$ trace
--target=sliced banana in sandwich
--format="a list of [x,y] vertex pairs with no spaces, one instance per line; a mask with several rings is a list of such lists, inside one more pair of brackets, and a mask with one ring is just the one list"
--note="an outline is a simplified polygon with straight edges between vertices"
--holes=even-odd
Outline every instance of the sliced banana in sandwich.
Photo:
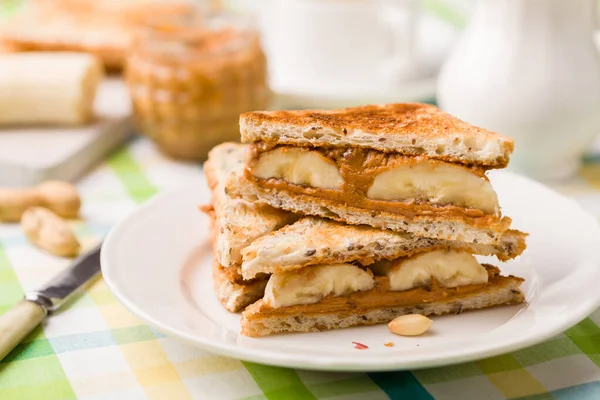
[[275,273],[270,277],[265,290],[264,302],[275,308],[304,304],[316,303],[328,295],[340,296],[359,291],[370,290],[375,286],[375,280],[371,273],[351,264],[336,264],[334,265],[319,265],[307,267],[293,271]]
[[470,172],[463,167],[446,163],[435,163],[426,160],[416,163],[407,163],[396,166],[376,176],[372,184],[368,190],[367,195],[370,199],[393,201],[400,201],[408,199],[421,199],[439,205],[454,205],[478,209],[490,214],[496,214],[499,210],[499,204],[497,196],[490,182],[479,176]]
[[400,291],[429,285],[434,278],[441,287],[454,287],[477,284],[484,284],[488,282],[488,275],[487,271],[472,254],[462,251],[448,250],[438,250],[418,254],[408,258],[403,258],[393,261],[378,262],[370,267],[375,274],[389,277],[390,290]]
[[317,152],[304,149],[290,148],[279,148],[262,154],[252,170],[252,174],[257,177],[263,179],[275,178],[282,179],[289,183],[325,189],[340,189],[344,182],[336,164],[331,160]]

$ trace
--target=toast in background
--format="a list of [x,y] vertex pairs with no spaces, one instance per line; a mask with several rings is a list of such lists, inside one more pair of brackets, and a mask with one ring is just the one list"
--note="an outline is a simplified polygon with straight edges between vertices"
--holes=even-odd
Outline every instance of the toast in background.
[[170,2],[152,0],[138,1],[122,1],[118,2],[106,0],[87,1],[75,0],[41,1],[32,2],[0,29],[0,38],[7,50],[16,52],[37,51],[70,51],[91,53],[100,58],[107,69],[116,70],[123,68],[128,48],[140,23],[153,16],[160,15],[183,15],[191,9],[188,3],[178,0]]

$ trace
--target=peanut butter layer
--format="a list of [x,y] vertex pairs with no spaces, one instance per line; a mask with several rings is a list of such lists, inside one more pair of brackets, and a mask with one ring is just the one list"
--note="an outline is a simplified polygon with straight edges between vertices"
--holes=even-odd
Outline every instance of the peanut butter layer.
[[[331,171],[328,171],[327,179],[321,178],[315,180],[312,185],[292,183],[284,179],[271,177],[267,179],[261,177],[259,161],[265,152],[275,149],[262,142],[251,144],[250,157],[244,176],[258,186],[269,189],[284,190],[296,194],[301,194],[329,200],[367,210],[392,212],[412,218],[416,216],[457,217],[468,220],[470,224],[487,226],[499,221],[501,217],[495,193],[490,191],[497,204],[487,208],[493,212],[486,212],[480,209],[453,204],[435,204],[422,197],[409,198],[402,200],[385,200],[369,198],[369,190],[377,176],[400,165],[412,166],[426,161],[430,166],[449,164],[438,160],[432,160],[422,157],[414,157],[384,153],[378,151],[358,148],[332,149],[317,148],[311,149],[311,153],[319,154],[327,163],[336,166],[342,179],[338,181],[335,177],[331,178]],[[485,182],[487,190],[492,190],[483,169],[452,164],[452,168],[457,168],[462,173],[466,172]],[[290,146],[277,146],[276,149],[293,152],[295,148]],[[300,179],[307,179],[301,175]],[[309,170],[310,164],[305,169]]]
[[[416,155],[412,156],[395,153],[385,153],[377,150],[354,147],[333,147],[329,148],[321,147],[311,147],[308,149],[317,151],[326,157],[336,161],[340,167],[345,164],[348,169],[358,173],[373,176],[398,164],[418,161],[422,159],[430,160],[431,162],[440,164],[449,162],[428,158],[430,157]],[[256,159],[262,153],[278,148],[293,148],[297,146],[284,145],[280,145],[270,142],[261,141],[250,144],[249,150],[251,159]],[[451,163],[453,165],[458,165],[483,178],[485,178],[486,169],[479,166],[469,166]]]
[[[376,281],[375,287],[371,290],[352,293],[346,296],[329,296],[317,303],[277,308],[273,308],[261,300],[248,307],[243,315],[243,319],[250,320],[254,318],[293,315],[312,315],[341,313],[356,314],[382,308],[416,305],[433,302],[458,300],[473,295],[484,292],[493,287],[510,287],[515,291],[521,292],[518,288],[524,280],[514,276],[501,276],[498,268],[490,265],[484,264],[489,276],[488,283],[484,284],[463,286],[448,288],[441,287],[434,281],[430,287],[422,287],[401,291],[390,291],[389,278],[381,276],[375,277]],[[521,294],[519,303],[525,300]]]

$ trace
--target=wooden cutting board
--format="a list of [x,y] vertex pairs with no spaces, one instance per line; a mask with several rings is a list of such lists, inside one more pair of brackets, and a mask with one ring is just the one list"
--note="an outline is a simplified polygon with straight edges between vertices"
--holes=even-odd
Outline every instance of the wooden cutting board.
[[96,118],[90,125],[75,128],[67,127],[42,127],[0,128],[0,186],[30,186],[49,179],[74,181],[105,157],[112,150],[129,137],[134,132],[129,97],[124,82],[118,78],[108,78],[100,84],[94,105]]

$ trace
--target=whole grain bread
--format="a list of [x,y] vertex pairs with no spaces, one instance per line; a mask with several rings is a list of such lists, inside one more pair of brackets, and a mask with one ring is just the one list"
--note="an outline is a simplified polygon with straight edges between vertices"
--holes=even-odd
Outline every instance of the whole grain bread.
[[231,268],[224,268],[215,260],[213,264],[213,288],[217,296],[217,298],[224,308],[231,312],[239,312],[263,297],[265,288],[268,281],[266,276],[247,282],[243,282],[232,280],[228,273]]
[[506,231],[495,244],[470,243],[420,237],[406,233],[401,233],[388,230],[375,229],[369,226],[349,225],[329,220],[312,217],[305,217],[294,223],[255,240],[243,250],[242,276],[246,279],[250,279],[261,273],[272,273],[295,269],[310,265],[358,262],[365,267],[375,261],[385,259],[389,260],[410,256],[416,253],[441,249],[449,249],[465,251],[478,255],[495,255],[498,259],[505,261],[519,256],[526,248],[526,234],[513,230]]
[[421,155],[450,162],[481,166],[487,168],[504,168],[509,162],[510,156],[514,148],[513,140],[488,130],[471,125],[440,110],[432,105],[416,103],[401,104],[371,105],[335,110],[261,111],[244,113],[240,117],[240,129],[243,142],[247,143],[263,141],[269,143],[321,147],[363,147],[391,153],[399,153],[409,155]]
[[247,152],[247,145],[236,143],[222,143],[211,150],[204,165],[204,172],[212,193],[212,207],[201,207],[206,212],[214,212],[215,247],[214,251],[216,260],[225,267],[230,267],[238,265],[242,262],[241,250],[252,242],[253,240],[296,220],[296,216],[291,213],[276,209],[264,204],[256,204],[240,199],[230,197],[226,192],[225,185],[230,174],[239,172],[243,170]]
[[241,334],[252,337],[258,337],[282,333],[297,332],[315,332],[364,325],[371,325],[388,322],[401,315],[408,314],[436,315],[449,314],[458,314],[464,311],[487,308],[500,305],[519,304],[525,300],[523,292],[519,288],[522,282],[521,278],[511,276],[501,277],[487,284],[480,290],[470,293],[430,302],[419,302],[394,306],[371,307],[367,309],[358,309],[352,306],[352,302],[339,301],[336,307],[319,307],[318,303],[299,306],[285,307],[273,309],[261,299],[251,305],[242,313],[241,328]]
[[471,220],[457,216],[441,218],[439,216],[421,215],[412,217],[401,214],[384,211],[374,211],[350,206],[326,199],[302,194],[291,193],[285,190],[279,190],[261,187],[250,181],[241,174],[233,174],[229,177],[226,187],[230,195],[240,197],[250,202],[264,204],[280,209],[303,215],[317,216],[353,225],[367,225],[376,228],[408,233],[422,237],[485,244],[497,243],[510,226],[511,220],[507,216],[500,219],[490,216]]

